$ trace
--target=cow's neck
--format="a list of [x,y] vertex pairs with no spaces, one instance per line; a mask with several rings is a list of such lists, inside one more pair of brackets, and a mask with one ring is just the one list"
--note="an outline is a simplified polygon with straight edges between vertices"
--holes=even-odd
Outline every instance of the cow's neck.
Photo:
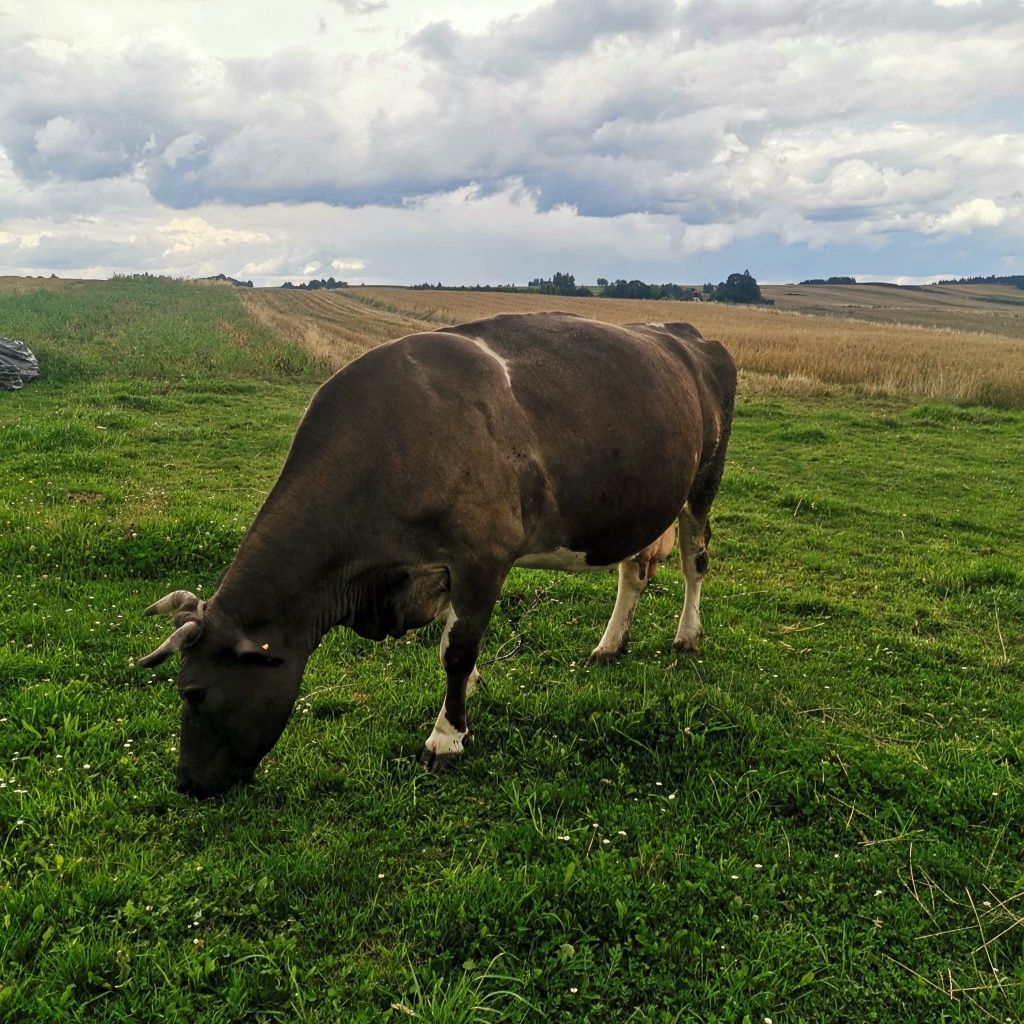
[[339,621],[346,575],[337,547],[337,536],[329,545],[328,539],[295,530],[295,516],[284,519],[275,515],[267,503],[244,538],[235,557],[222,579],[216,593],[216,603],[221,612],[230,616],[247,632],[272,624],[286,633],[294,644],[305,648],[307,654],[316,648],[324,634]]

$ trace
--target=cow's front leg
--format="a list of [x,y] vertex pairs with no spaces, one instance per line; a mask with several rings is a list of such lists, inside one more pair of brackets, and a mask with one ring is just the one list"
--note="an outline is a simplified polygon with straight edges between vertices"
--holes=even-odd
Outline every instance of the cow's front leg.
[[[449,605],[443,613],[437,617],[437,622],[443,622],[444,626],[439,647],[439,656],[442,668],[445,668],[445,657],[449,646],[451,632],[458,619],[454,609]],[[475,663],[466,684],[466,696],[472,696],[480,683],[480,675]]]
[[456,604],[457,594],[453,581],[452,601],[441,642],[440,653],[447,680],[445,700],[420,756],[420,763],[434,771],[449,766],[463,753],[471,738],[466,713],[466,699],[479,678],[476,663],[484,632],[501,585],[501,577],[489,584],[466,589],[475,600],[463,616],[456,610],[463,607],[463,603]]

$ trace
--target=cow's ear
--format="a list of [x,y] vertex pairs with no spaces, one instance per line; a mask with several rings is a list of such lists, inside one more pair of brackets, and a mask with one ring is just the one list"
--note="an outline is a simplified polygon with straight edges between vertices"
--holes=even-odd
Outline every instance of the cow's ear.
[[269,641],[261,642],[250,637],[243,637],[234,645],[234,652],[240,661],[252,664],[260,664],[268,666],[280,665],[284,660],[273,648]]

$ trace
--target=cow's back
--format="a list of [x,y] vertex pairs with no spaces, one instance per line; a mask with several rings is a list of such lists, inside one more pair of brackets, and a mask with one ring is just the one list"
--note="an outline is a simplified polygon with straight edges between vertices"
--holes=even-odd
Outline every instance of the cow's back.
[[707,410],[717,403],[707,386],[708,368],[723,348],[702,338],[688,325],[611,325],[564,313],[508,314],[398,339],[365,354],[333,377],[318,393],[293,444],[292,459],[341,462],[362,475],[362,490],[377,489],[368,499],[384,510],[401,505],[410,494],[436,519],[460,509],[471,520],[474,510],[514,504],[523,521],[521,544],[536,547],[555,543],[585,553],[592,564],[607,564],[633,553],[669,524],[686,499],[705,446]]

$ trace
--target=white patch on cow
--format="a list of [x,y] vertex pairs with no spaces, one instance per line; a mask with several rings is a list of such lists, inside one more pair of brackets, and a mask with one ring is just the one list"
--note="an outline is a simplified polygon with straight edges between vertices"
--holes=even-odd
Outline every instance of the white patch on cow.
[[[439,657],[443,669],[445,654],[449,645],[451,629],[459,619],[452,605],[448,605],[437,617],[437,620],[445,623],[439,647]],[[476,690],[480,675],[475,665],[467,681],[466,690],[467,696],[471,696]]]
[[457,616],[453,608],[449,605],[445,610],[438,615],[437,620],[445,623],[441,638],[439,649],[439,657],[443,668],[444,666],[444,659],[449,643],[451,630],[457,620]]
[[659,329],[665,329],[665,324],[660,322],[656,323],[652,322],[645,325],[652,328]]
[[446,714],[446,708],[442,707],[432,732],[428,738],[425,745],[427,749],[436,755],[457,755],[464,752],[464,746],[463,741],[468,734],[468,730],[458,731],[449,721]]
[[557,570],[571,572],[592,571],[606,569],[609,565],[594,565],[587,562],[585,553],[571,550],[567,548],[561,547],[552,551],[532,553],[523,556],[515,561],[514,566],[527,568]]
[[613,611],[600,642],[592,652],[591,657],[599,660],[603,658],[611,658],[623,653],[641,594],[647,581],[641,579],[640,568],[635,558],[619,563],[617,596]]
[[702,578],[695,573],[686,572],[686,580],[684,606],[674,643],[681,647],[697,647],[702,633],[699,611]]
[[699,609],[703,576],[697,572],[696,560],[702,553],[706,555],[702,528],[694,517],[687,501],[679,518],[680,550],[680,561],[685,581],[684,605],[673,646],[681,650],[698,651],[702,633]]
[[508,361],[499,355],[485,343],[482,339],[473,337],[467,338],[476,345],[480,350],[499,364],[504,373],[507,385],[511,387],[511,380]]
[[[683,612],[679,617],[679,628],[676,632],[675,646],[696,650],[700,642],[700,637],[703,632],[700,628],[700,586],[703,582],[703,578],[696,570],[696,556],[700,551],[689,552],[684,549],[679,553],[683,568],[683,577],[686,581],[686,595],[683,599]],[[686,528],[680,522],[680,534]],[[685,512],[688,516],[688,507]]]

